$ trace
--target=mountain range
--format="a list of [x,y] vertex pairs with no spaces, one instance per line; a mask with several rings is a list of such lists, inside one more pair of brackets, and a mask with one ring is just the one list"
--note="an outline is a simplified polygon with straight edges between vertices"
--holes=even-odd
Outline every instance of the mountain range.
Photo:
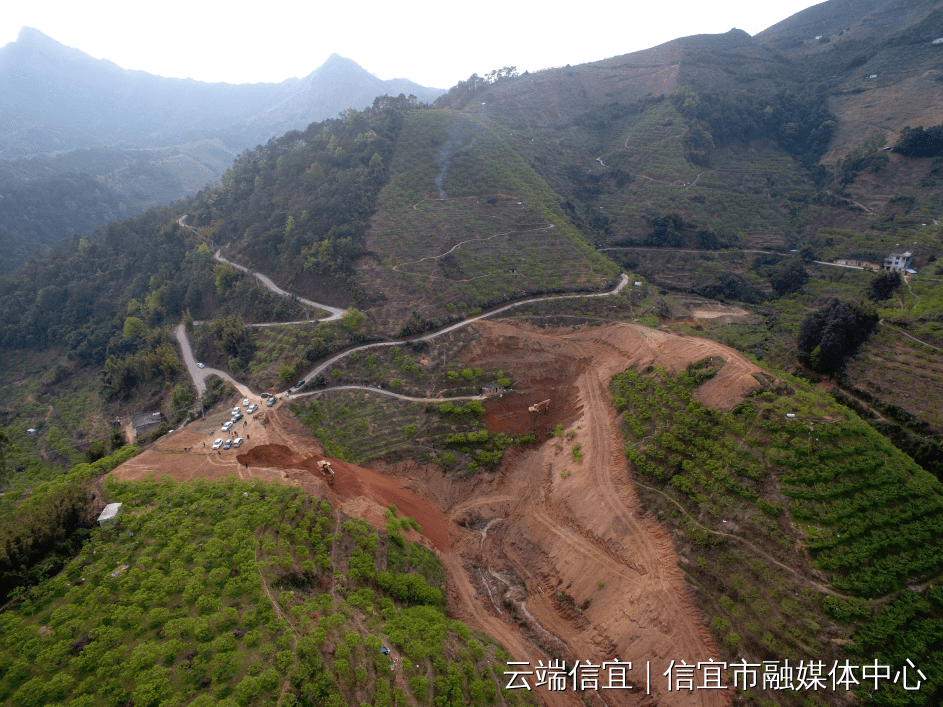
[[95,59],[80,50],[64,46],[36,29],[24,26],[16,41],[0,48],[0,195],[0,273],[24,261],[30,252],[72,234],[87,232],[108,221],[129,216],[150,206],[179,199],[219,179],[240,152],[292,129],[300,129],[350,108],[363,109],[379,95],[413,95],[421,102],[432,102],[443,90],[424,87],[405,79],[380,80],[349,59],[333,53],[323,65],[301,79],[291,78],[280,83],[230,84],[161,77],[141,71],[126,70],[109,61]]
[[378,95],[414,94],[422,102],[432,102],[443,90],[423,87],[405,79],[380,80],[351,60],[333,53],[324,64],[303,78],[290,78],[278,83],[232,84],[163,77],[140,71],[123,69],[112,62],[94,58],[77,49],[64,46],[34,28],[23,27],[16,40],[0,49],[0,158],[32,156],[105,145],[118,149],[138,149],[173,146],[215,136],[237,152],[291,129],[304,128],[308,123],[332,117],[349,107],[364,108]]

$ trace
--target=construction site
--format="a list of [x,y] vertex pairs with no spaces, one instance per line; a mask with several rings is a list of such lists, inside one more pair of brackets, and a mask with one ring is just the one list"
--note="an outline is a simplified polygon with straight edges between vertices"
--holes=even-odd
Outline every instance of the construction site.
[[[711,341],[623,323],[550,327],[512,319],[474,322],[479,338],[463,352],[464,363],[512,371],[516,381],[516,393],[486,400],[484,421],[491,432],[534,433],[542,443],[508,451],[498,471],[463,478],[446,475],[439,466],[406,461],[391,466],[380,459],[363,467],[324,457],[324,451],[283,402],[247,422],[244,447],[219,454],[202,445],[216,434],[218,421],[211,417],[188,425],[111,473],[125,480],[156,474],[182,481],[238,475],[243,478],[278,479],[328,499],[337,511],[383,529],[389,504],[418,521],[424,532],[407,531],[407,539],[434,548],[446,571],[450,614],[500,641],[514,660],[536,662],[554,657],[586,661],[620,660],[665,667],[673,660],[690,664],[717,659],[718,652],[702,615],[695,609],[669,533],[658,520],[644,513],[637,498],[608,388],[611,377],[629,367],[660,366],[673,373],[697,361],[719,356],[725,363],[717,375],[703,384],[695,394],[705,405],[728,411],[758,384],[759,368],[735,351]],[[605,704],[663,704],[663,682],[651,684],[651,697],[643,689],[606,694]],[[703,691],[671,695],[671,704],[721,705],[729,703],[728,691]],[[552,437],[560,425],[583,450],[578,464]],[[539,692],[546,704],[577,704],[576,692]]]

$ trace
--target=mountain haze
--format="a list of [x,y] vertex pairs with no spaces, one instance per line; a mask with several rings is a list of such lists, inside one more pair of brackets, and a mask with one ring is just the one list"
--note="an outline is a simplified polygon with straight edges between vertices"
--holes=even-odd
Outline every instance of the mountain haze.
[[0,162],[0,196],[0,273],[12,269],[37,248],[47,248],[68,235],[88,232],[103,223],[187,196],[220,178],[239,153],[282,133],[334,116],[348,108],[365,109],[379,95],[415,95],[419,101],[431,101],[443,92],[402,79],[380,80],[349,59],[333,54],[325,63],[302,79],[291,78],[279,83],[231,84],[162,77],[123,68],[61,44],[35,29],[24,26],[16,41],[0,48]]
[[110,61],[95,59],[77,49],[64,46],[36,29],[23,27],[16,41],[0,49],[0,157],[19,157],[100,145],[122,148],[164,147],[218,135],[236,152],[289,129],[302,129],[309,123],[331,117],[349,107],[364,108],[382,94],[412,93],[426,102],[443,92],[399,79],[381,81],[351,61],[334,54],[323,65],[303,78],[290,78],[278,83],[232,84],[163,77],[140,71],[123,69]]

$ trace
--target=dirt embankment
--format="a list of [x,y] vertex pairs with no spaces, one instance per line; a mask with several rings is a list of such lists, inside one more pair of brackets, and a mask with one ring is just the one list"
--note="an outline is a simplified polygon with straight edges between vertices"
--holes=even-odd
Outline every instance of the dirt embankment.
[[217,421],[211,418],[204,422],[195,423],[161,441],[156,446],[114,470],[112,474],[122,479],[141,479],[153,474],[187,482],[199,478],[222,479],[234,474],[246,479],[277,480],[299,486],[310,493],[327,498],[347,515],[365,519],[380,530],[387,522],[385,509],[394,502],[402,515],[414,517],[423,528],[423,536],[410,530],[406,539],[423,542],[444,553],[450,547],[445,517],[421,497],[405,489],[396,479],[334,459],[329,459],[336,473],[334,485],[327,484],[327,477],[318,470],[316,462],[325,459],[319,445],[292,414],[276,408],[257,418],[251,418],[243,434],[248,435],[242,447],[237,449],[212,451],[212,442],[219,433]]
[[[610,377],[630,366],[660,365],[674,372],[704,357],[722,357],[726,362],[720,372],[696,392],[705,404],[728,410],[758,383],[753,376],[760,369],[733,350],[711,341],[624,324],[540,329],[522,322],[503,321],[475,323],[483,337],[462,356],[467,364],[510,371],[515,377],[517,394],[487,401],[485,420],[492,431],[537,432],[538,445],[509,449],[499,472],[461,479],[444,476],[439,468],[407,462],[391,467],[378,463],[367,469],[331,459],[337,477],[332,487],[315,468],[322,451],[292,416],[276,408],[248,424],[246,446],[224,454],[206,453],[201,444],[216,434],[216,422],[189,426],[113,472],[121,478],[138,478],[153,472],[182,480],[238,473],[241,477],[278,478],[328,498],[334,506],[381,529],[385,524],[384,509],[391,503],[423,525],[423,541],[436,549],[447,571],[451,614],[502,642],[513,660],[545,663],[552,657],[596,663],[615,660],[631,661],[633,690],[586,693],[608,705],[729,705],[730,691],[668,692],[664,673],[671,661],[693,663],[719,658],[703,617],[695,610],[669,534],[656,520],[644,514],[638,502],[608,390]],[[541,686],[536,693],[546,705],[579,705],[576,692],[550,692]],[[528,413],[527,405],[550,398],[547,412]],[[545,439],[558,423],[575,435]],[[651,661],[651,696],[645,694],[645,662]],[[572,446],[579,443],[582,459],[575,459]]]

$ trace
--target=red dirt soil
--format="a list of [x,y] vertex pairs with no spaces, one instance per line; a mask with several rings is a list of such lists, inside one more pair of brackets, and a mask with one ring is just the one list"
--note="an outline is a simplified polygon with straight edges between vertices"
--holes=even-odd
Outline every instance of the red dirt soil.
[[[632,661],[635,690],[596,692],[609,705],[730,705],[730,690],[668,691],[664,672],[672,659],[690,664],[720,658],[702,615],[695,609],[669,533],[639,505],[608,389],[611,376],[631,366],[661,365],[673,373],[705,357],[723,357],[725,366],[695,393],[704,403],[727,411],[758,383],[753,375],[761,370],[737,352],[712,341],[625,324],[542,329],[515,320],[475,323],[484,338],[464,351],[464,363],[512,372],[517,394],[487,401],[485,419],[490,429],[517,433],[536,430],[539,441],[559,423],[576,434],[573,439],[554,437],[531,448],[510,448],[499,472],[461,479],[446,477],[438,467],[406,462],[390,467],[380,462],[367,469],[331,459],[337,478],[331,487],[315,466],[322,457],[317,443],[290,414],[275,408],[249,424],[250,439],[238,453],[207,454],[196,447],[216,435],[216,422],[189,426],[112,472],[120,478],[140,478],[154,472],[177,479],[217,478],[234,473],[246,478],[280,479],[330,500],[334,506],[381,529],[385,524],[384,508],[392,502],[422,525],[425,536],[408,537],[434,546],[447,572],[450,613],[503,643],[513,660],[547,663],[551,655],[598,664],[608,660]],[[577,692],[548,692],[544,686],[534,692],[546,705],[580,705]],[[530,414],[526,406],[550,398],[547,412]],[[645,696],[645,661],[651,661],[652,695]],[[582,461],[572,459],[573,443],[581,444]]]

